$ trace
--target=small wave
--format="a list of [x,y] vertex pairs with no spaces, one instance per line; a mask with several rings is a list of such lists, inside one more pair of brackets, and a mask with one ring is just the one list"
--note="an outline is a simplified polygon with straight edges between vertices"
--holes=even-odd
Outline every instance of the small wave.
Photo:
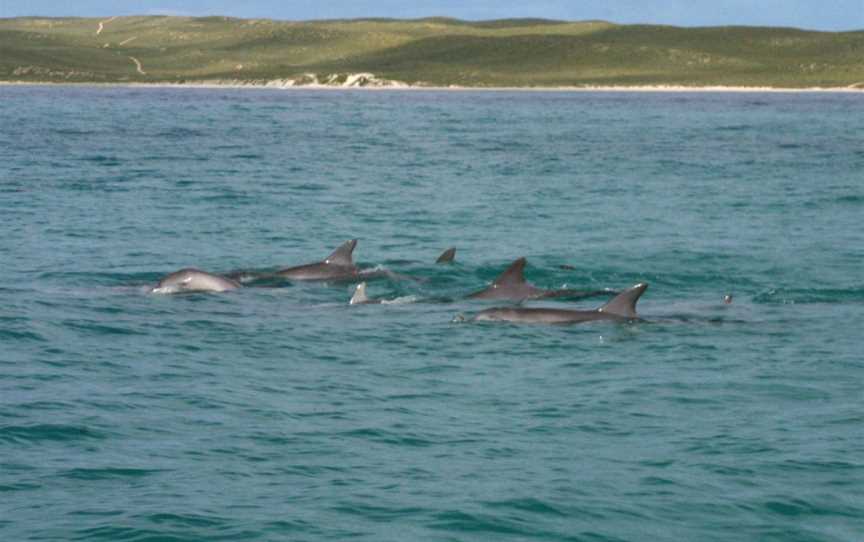
[[44,271],[37,276],[41,280],[55,280],[66,284],[71,281],[76,283],[122,285],[148,283],[159,280],[168,271],[140,272],[131,273],[115,272],[106,272],[94,270],[92,271]]
[[512,521],[483,514],[470,514],[460,511],[445,511],[435,515],[430,527],[437,530],[444,530],[456,532],[492,533],[538,537],[539,533],[534,529],[527,530]]
[[314,183],[304,183],[302,184],[294,185],[289,188],[293,190],[304,191],[326,191],[330,189],[327,185]]
[[426,447],[431,446],[433,442],[420,437],[408,435],[397,435],[387,431],[368,428],[349,431],[342,434],[344,436],[363,439],[376,442],[403,446],[416,447]]
[[[215,532],[213,537],[197,535],[191,536],[184,533],[185,529],[172,532],[160,527],[156,529],[145,529],[115,525],[100,525],[100,526],[76,530],[72,540],[89,540],[124,541],[137,542],[161,540],[175,542],[193,542],[205,539],[215,539]],[[219,539],[226,539],[224,533],[219,532]]]
[[864,195],[849,195],[845,196],[842,196],[835,199],[834,202],[844,204],[859,204],[864,203]]
[[29,331],[17,331],[0,329],[0,343],[1,343],[7,340],[44,342],[48,341],[43,336],[37,333]]
[[737,132],[751,130],[755,127],[751,125],[745,125],[735,125],[721,126],[715,129],[718,131],[724,131]]
[[151,514],[145,518],[156,524],[170,524],[179,526],[198,527],[209,527],[222,525],[226,523],[226,519],[215,516],[208,516],[193,514],[183,514],[159,513]]
[[379,264],[371,268],[363,269],[358,273],[361,275],[371,275],[383,273],[387,273],[388,269],[383,265]]
[[115,468],[75,468],[65,471],[59,475],[62,477],[79,480],[100,480],[130,478],[144,477],[153,474],[165,471],[158,469]]
[[797,473],[808,472],[818,472],[835,473],[839,471],[853,472],[860,468],[858,464],[842,461],[820,461],[786,460],[775,467],[783,470]]
[[0,442],[21,443],[25,442],[34,443],[49,441],[66,442],[84,440],[100,440],[106,437],[101,433],[83,426],[52,424],[38,424],[23,426],[14,425],[0,427]]
[[674,481],[668,478],[661,477],[657,476],[648,476],[641,478],[640,482],[642,485],[653,486],[677,486],[678,484]]
[[213,194],[202,197],[200,201],[214,203],[228,203],[232,205],[258,203],[258,199],[243,193],[223,193],[219,194]]
[[161,132],[156,137],[177,138],[200,137],[205,135],[204,131],[182,127],[175,127]]
[[63,411],[67,410],[71,407],[68,403],[57,401],[34,401],[36,402],[23,403],[19,405],[22,408],[28,410],[57,411]]
[[90,156],[81,157],[80,161],[90,162],[105,166],[113,166],[120,165],[121,161],[118,157],[114,156],[98,155],[94,155]]
[[788,498],[781,500],[774,500],[763,503],[764,508],[770,512],[783,516],[789,517],[812,516],[837,516],[853,518],[859,518],[862,511],[860,507],[842,506],[836,506],[828,507],[813,503],[803,499],[797,498]]
[[759,304],[800,304],[833,303],[857,303],[864,302],[864,287],[855,287],[851,288],[830,288],[824,289],[816,288],[794,289],[782,288],[772,289],[758,294],[753,298],[753,302]]
[[7,492],[21,491],[25,491],[39,489],[43,486],[38,484],[23,482],[16,482],[18,483],[4,484],[0,484],[0,493]]
[[93,130],[79,129],[62,128],[52,130],[55,134],[59,135],[72,136],[86,136],[96,134],[97,132]]
[[114,325],[110,325],[94,322],[64,322],[64,327],[98,335],[146,335],[146,333]]
[[414,507],[392,507],[378,506],[359,504],[346,504],[336,506],[332,509],[335,511],[359,516],[366,519],[371,519],[377,521],[384,521],[403,520],[408,516],[416,516],[420,515],[424,512],[424,508]]
[[520,511],[547,515],[551,515],[563,517],[567,517],[567,513],[551,504],[541,500],[533,498],[524,498],[522,499],[509,499],[501,501],[491,501],[484,503],[487,507],[495,508],[512,509]]
[[381,304],[392,305],[396,305],[416,303],[419,299],[419,297],[414,295],[407,296],[399,297],[391,300],[382,300]]

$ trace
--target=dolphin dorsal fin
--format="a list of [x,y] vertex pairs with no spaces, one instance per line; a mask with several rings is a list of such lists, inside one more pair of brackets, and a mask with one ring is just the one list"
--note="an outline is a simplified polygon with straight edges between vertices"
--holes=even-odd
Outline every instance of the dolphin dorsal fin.
[[493,281],[493,286],[511,286],[525,283],[524,270],[527,260],[523,257],[516,260],[502,273]]
[[347,241],[334,250],[324,261],[324,263],[342,266],[353,266],[353,251],[357,243],[357,239],[353,239],[348,241]]
[[626,318],[638,318],[635,308],[638,300],[648,287],[648,283],[640,283],[623,291],[598,310],[600,312],[614,315]]
[[454,260],[456,252],[456,247],[451,247],[444,251],[438,258],[435,263],[437,264],[446,263],[452,263]]
[[355,292],[349,302],[350,305],[366,303],[369,299],[366,293],[366,289],[367,283],[363,282],[356,286]]

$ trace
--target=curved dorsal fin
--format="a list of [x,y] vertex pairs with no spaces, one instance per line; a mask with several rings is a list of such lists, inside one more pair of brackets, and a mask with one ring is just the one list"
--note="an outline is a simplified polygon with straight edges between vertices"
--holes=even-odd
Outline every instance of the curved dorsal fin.
[[526,282],[524,276],[524,270],[527,260],[523,257],[516,260],[502,273],[492,282],[494,286],[506,286],[522,284]]
[[356,286],[355,292],[349,302],[350,305],[368,303],[369,299],[366,293],[366,282],[362,282]]
[[435,263],[439,264],[444,263],[452,263],[454,260],[456,252],[456,247],[451,247],[444,251],[438,258]]
[[347,241],[334,250],[324,261],[324,263],[342,266],[349,266],[353,265],[353,251],[357,243],[357,239],[353,239],[348,241]]
[[648,283],[639,283],[625,290],[615,297],[597,311],[626,318],[638,318],[635,307],[638,300],[648,287]]

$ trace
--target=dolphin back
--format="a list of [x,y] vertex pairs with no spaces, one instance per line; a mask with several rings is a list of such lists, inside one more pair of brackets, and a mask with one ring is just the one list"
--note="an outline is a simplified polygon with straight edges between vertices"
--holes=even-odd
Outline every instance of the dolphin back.
[[344,243],[337,248],[325,259],[325,263],[340,266],[353,266],[353,251],[355,248],[357,243],[357,239],[352,239]]
[[198,292],[222,292],[242,287],[240,283],[232,279],[210,273],[194,268],[185,268],[168,275],[161,279],[155,288],[150,289],[150,293],[163,294]]
[[648,283],[640,283],[623,291],[598,310],[598,312],[629,319],[639,318],[636,312],[636,303],[648,287]]
[[356,286],[355,292],[349,302],[350,305],[369,303],[369,299],[366,291],[367,283],[363,282]]
[[524,277],[524,269],[527,262],[526,258],[523,257],[516,260],[502,273],[493,281],[493,285],[502,286],[511,286],[524,284],[526,281]]
[[438,264],[448,263],[452,263],[455,259],[456,249],[455,247],[451,247],[444,251],[438,258],[435,263]]
[[496,278],[490,286],[483,290],[469,295],[468,298],[473,299],[503,299],[522,300],[528,298],[537,297],[542,291],[534,287],[525,280],[524,274],[524,270],[527,260],[523,257],[516,260],[503,272]]

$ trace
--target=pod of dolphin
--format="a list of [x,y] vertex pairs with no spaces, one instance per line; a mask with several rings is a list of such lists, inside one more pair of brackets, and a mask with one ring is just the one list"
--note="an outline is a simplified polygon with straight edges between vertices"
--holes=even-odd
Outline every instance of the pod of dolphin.
[[[527,300],[546,299],[566,299],[571,300],[602,296],[614,296],[609,302],[594,310],[583,310],[523,307],[519,306],[489,308],[476,313],[471,320],[481,322],[542,323],[547,324],[572,324],[591,321],[610,321],[625,322],[640,319],[635,309],[637,302],[648,287],[647,283],[639,283],[620,292],[609,290],[580,290],[568,289],[548,290],[535,287],[524,278],[524,269],[527,262],[524,257],[516,260],[486,288],[468,295],[467,299],[512,301],[520,303]],[[353,239],[342,244],[322,261],[285,268],[269,273],[241,272],[219,275],[193,268],[185,268],[165,276],[149,292],[155,294],[171,294],[203,292],[225,292],[243,287],[244,283],[267,279],[274,280],[337,282],[358,281],[354,294],[349,301],[350,305],[384,303],[388,300],[368,298],[365,279],[392,274],[385,271],[360,269],[353,261],[353,253],[358,241]],[[453,263],[457,249],[449,248],[437,259],[436,263]]]

